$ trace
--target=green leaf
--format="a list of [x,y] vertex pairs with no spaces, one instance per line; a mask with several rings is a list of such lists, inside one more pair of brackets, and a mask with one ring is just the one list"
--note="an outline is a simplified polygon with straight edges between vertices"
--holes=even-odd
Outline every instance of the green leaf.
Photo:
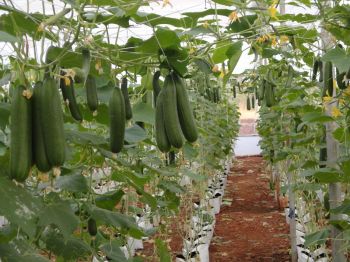
[[34,237],[36,230],[36,223],[35,221],[43,205],[41,201],[33,196],[26,190],[20,186],[16,186],[13,182],[8,179],[4,177],[0,177],[0,215],[5,216],[11,223],[16,224],[22,228],[24,232],[30,236],[30,237]]
[[2,244],[0,244],[0,258],[7,262],[49,262],[50,260],[38,254],[33,246],[29,245],[30,244],[26,241],[18,239],[19,240],[15,240],[10,243]]
[[326,228],[319,231],[309,234],[308,233],[305,237],[305,241],[304,245],[307,247],[315,245],[319,245],[324,244],[327,240],[328,236],[329,238],[330,230]]
[[79,174],[75,174],[73,175],[69,175],[61,176],[56,179],[56,182],[55,187],[72,192],[87,192],[90,190],[89,189],[86,178],[83,175]]
[[257,19],[257,15],[245,15],[247,16],[240,17],[239,20],[237,20],[233,22],[232,21],[228,27],[228,28],[231,32],[238,33],[239,33],[244,36],[249,36],[253,34],[253,30],[250,30],[254,23]]
[[65,239],[67,239],[70,235],[77,227],[79,222],[73,211],[68,203],[62,202],[61,203],[57,203],[49,205],[42,209],[39,214],[39,225],[42,226],[52,225],[53,224],[57,226]]
[[171,262],[171,256],[167,247],[167,244],[162,240],[158,238],[155,241],[156,248],[157,250],[157,254],[160,260],[160,261],[165,262]]
[[91,253],[91,248],[81,239],[76,238],[72,237],[68,237],[66,240],[63,236],[54,229],[49,229],[48,232],[45,232],[43,239],[46,244],[46,248],[51,251],[57,256],[63,257],[66,260],[72,260],[76,261],[79,258],[83,258]]
[[340,73],[345,72],[347,72],[350,67],[350,56],[346,54],[345,50],[337,46],[337,47],[326,52],[326,54],[320,59],[323,61],[329,61],[333,63],[335,67],[337,67]]
[[3,130],[5,130],[6,126],[9,124],[10,108],[10,104],[1,102],[0,105],[0,128]]
[[123,251],[121,250],[120,246],[117,241],[113,240],[100,246],[99,249],[105,253],[112,261],[117,262],[124,262],[128,261],[125,256]]
[[228,67],[228,71],[225,75],[224,77],[223,86],[225,86],[232,74],[242,54],[242,47],[243,43],[240,41],[238,41],[231,45],[227,51],[226,50],[226,55],[229,59]]
[[86,145],[90,144],[95,145],[99,145],[106,144],[107,142],[107,140],[103,137],[97,135],[93,133],[87,132],[78,131],[74,130],[67,130],[66,128],[65,132],[66,138],[72,142],[76,144],[82,145]]
[[302,121],[306,123],[323,123],[333,121],[335,120],[331,117],[326,115],[322,112],[318,111],[319,112],[311,112],[307,113],[302,117]]
[[136,238],[140,238],[144,235],[142,231],[138,228],[133,218],[120,213],[107,210],[99,208],[95,206],[91,206],[89,212],[90,210],[91,217],[99,221],[101,221],[109,225],[128,231],[130,235]]
[[132,110],[133,112],[133,120],[135,121],[139,121],[144,122],[149,124],[154,125],[155,118],[155,114],[154,110],[150,104],[141,102],[134,105]]
[[95,203],[97,207],[104,209],[110,210],[112,211],[122,198],[124,194],[125,193],[121,190],[120,190],[113,192],[109,192],[105,194],[101,195],[97,195],[95,199]]
[[200,58],[196,58],[195,60],[194,58],[194,62],[201,71],[206,74],[210,74],[212,73],[212,69],[210,64],[209,62],[205,60]]
[[314,169],[308,170],[306,170],[302,172],[302,176],[308,177],[306,176],[312,176],[317,179],[319,183],[331,183],[340,182],[344,180],[341,171],[335,169],[327,168],[319,168],[321,169],[312,170]]
[[146,139],[147,138],[147,134],[145,130],[139,126],[137,125],[135,125],[131,127],[126,129],[125,132],[125,139],[128,143],[132,143],[131,144],[140,142]]
[[18,42],[19,40],[19,39],[12,35],[6,32],[2,31],[0,31],[0,42]]
[[226,54],[227,52],[233,44],[230,40],[229,41],[225,41],[219,42],[216,46],[216,47],[213,51],[212,59],[214,63],[219,64],[217,63],[221,63],[228,59],[227,55]]
[[346,199],[341,205],[331,210],[331,213],[338,214],[348,214],[349,216],[350,212],[350,200],[348,199]]

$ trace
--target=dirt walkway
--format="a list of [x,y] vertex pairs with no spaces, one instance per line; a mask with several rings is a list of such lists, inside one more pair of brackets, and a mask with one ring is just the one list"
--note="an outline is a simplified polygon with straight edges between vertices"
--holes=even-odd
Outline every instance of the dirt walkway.
[[272,262],[270,261],[280,262],[289,261],[289,248],[288,227],[285,221],[284,215],[278,210],[276,201],[274,199],[273,193],[269,188],[269,176],[262,173],[263,161],[261,157],[244,157],[236,160],[231,171],[225,193],[224,200],[224,204],[216,218],[216,223],[214,236],[210,249],[210,262],[232,262],[236,261],[240,262],[247,261],[252,262],[265,261]]

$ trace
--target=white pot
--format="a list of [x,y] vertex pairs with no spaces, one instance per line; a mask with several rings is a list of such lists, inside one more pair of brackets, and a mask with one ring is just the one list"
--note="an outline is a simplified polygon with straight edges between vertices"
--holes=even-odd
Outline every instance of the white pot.
[[288,224],[290,224],[289,210],[291,209],[288,208],[283,209],[285,210],[285,216],[287,225]]
[[214,211],[214,214],[218,214],[220,211],[221,200],[220,197],[215,197],[217,198],[212,198],[209,200],[209,204],[213,207]]
[[298,252],[298,262],[314,262],[314,259],[311,257],[310,252],[308,249],[304,249],[302,250],[301,250],[300,257]]
[[136,250],[143,249],[143,243],[142,239],[137,239],[130,237],[128,237],[127,240],[128,246],[130,250]]
[[209,262],[209,244],[201,244],[197,246],[194,250],[199,252],[199,261],[202,262]]
[[138,223],[137,223],[139,227],[147,231],[148,230],[154,229],[153,228],[153,227],[152,223],[151,223],[149,218],[147,217],[142,216],[141,218],[140,216]]
[[160,223],[160,215],[158,214],[154,214],[156,215],[153,215],[152,219],[153,225],[154,227],[158,227]]
[[124,254],[126,259],[129,259],[130,255],[129,257],[129,252],[127,247],[125,246],[124,246],[120,247],[120,248]]
[[327,254],[327,250],[325,248],[321,247],[319,248],[315,250],[314,250],[313,254],[312,254],[315,261],[318,262],[328,262],[329,260]]

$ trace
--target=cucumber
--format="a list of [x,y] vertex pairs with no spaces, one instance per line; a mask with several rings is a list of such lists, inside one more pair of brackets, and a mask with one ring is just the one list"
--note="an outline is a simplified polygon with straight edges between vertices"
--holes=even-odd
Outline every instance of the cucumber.
[[132,117],[132,109],[129,97],[128,89],[127,84],[127,78],[125,77],[122,78],[121,89],[124,98],[125,106],[125,110],[126,120],[130,120]]
[[339,73],[339,71],[336,67],[336,79],[338,87],[343,90],[347,88],[346,80],[345,82],[344,80],[346,72],[345,74],[345,72],[341,73]]
[[323,73],[323,63],[320,59],[318,62],[319,70],[319,82],[323,82],[323,76],[324,78]]
[[13,88],[12,101],[11,108],[10,139],[10,170],[9,174],[11,179],[15,179],[19,182],[25,181],[29,174],[32,164],[32,116],[31,99],[27,99],[22,93],[27,89],[21,85]]
[[191,143],[195,142],[198,138],[198,133],[195,121],[193,114],[193,111],[190,104],[186,88],[183,82],[179,76],[175,74],[173,74],[173,79],[175,82],[176,92],[177,110],[182,132],[187,141]]
[[155,116],[155,134],[157,146],[161,152],[165,153],[170,151],[171,146],[169,140],[166,133],[164,122],[163,106],[164,98],[164,92],[161,91],[158,96],[157,99],[156,109]]
[[55,79],[47,76],[44,80],[40,96],[38,96],[39,101],[40,115],[40,123],[42,128],[45,148],[46,154],[49,162],[51,166],[56,167],[63,165],[65,158],[65,147],[66,143],[65,139],[63,113],[61,105],[60,95],[58,89],[57,84]]
[[152,84],[153,88],[153,96],[154,106],[156,107],[157,98],[161,90],[161,88],[159,84],[160,71],[156,71],[153,76]]
[[95,77],[91,76],[93,75],[88,75],[86,80],[85,87],[86,87],[87,103],[88,106],[91,111],[96,111],[98,107],[98,99],[96,83]]
[[40,81],[35,84],[32,99],[33,99],[32,103],[32,116],[33,120],[32,133],[33,144],[32,149],[34,162],[38,170],[45,173],[51,170],[51,166],[47,157],[44,141],[43,132],[40,119],[40,101],[41,101],[40,97],[42,94],[42,88],[43,83]]
[[237,87],[233,86],[233,96],[235,99],[237,95],[236,92],[236,88]]
[[259,87],[258,92],[258,100],[263,100],[264,98],[265,92],[265,88],[267,84],[267,81],[264,79],[263,79]]
[[110,148],[111,152],[115,153],[119,153],[122,149],[124,144],[125,126],[126,122],[125,108],[125,104],[123,95],[121,89],[117,87],[115,87],[110,98],[109,103],[110,130]]
[[[62,94],[64,100],[68,106],[71,114],[74,119],[78,121],[82,121],[82,115],[80,111],[79,106],[76,100],[74,86],[73,80],[70,76],[69,79],[70,81],[70,85],[67,85],[64,78],[60,78],[60,87]],[[61,74],[62,77],[65,74]]]
[[251,103],[249,95],[247,97],[246,103],[246,107],[249,112],[251,109]]
[[272,84],[266,81],[265,87],[265,91],[264,98],[266,106],[269,107],[273,106],[276,103],[274,95],[274,88]]
[[319,61],[317,58],[314,62],[313,66],[312,77],[312,81],[316,81],[317,74],[319,67]]
[[251,100],[251,108],[254,109],[255,107],[255,97],[256,96],[252,95]]
[[288,67],[288,71],[287,80],[285,86],[286,88],[290,88],[292,83],[294,72],[293,68],[290,64]]
[[329,96],[333,96],[333,80],[332,67],[332,63],[330,62],[325,62],[323,76],[324,83],[323,84],[322,97],[323,97],[327,96],[327,92]]
[[170,144],[176,148],[181,148],[183,144],[183,140],[180,122],[179,120],[177,106],[176,92],[176,88],[175,83],[173,77],[169,74],[165,79],[163,90],[164,94],[163,110],[164,118],[164,123],[167,136],[169,140]]
[[91,236],[96,236],[97,234],[97,227],[96,220],[92,218],[89,218],[88,221],[88,232],[90,235]]
[[83,57],[82,63],[83,81],[84,82],[85,82],[88,76],[90,71],[90,67],[91,59],[90,50],[87,48],[82,48],[82,59]]

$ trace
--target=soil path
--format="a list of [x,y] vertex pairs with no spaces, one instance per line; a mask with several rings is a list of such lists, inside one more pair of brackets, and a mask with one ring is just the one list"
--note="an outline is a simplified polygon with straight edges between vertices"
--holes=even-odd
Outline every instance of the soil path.
[[263,159],[260,157],[240,157],[234,163],[228,181],[221,211],[216,217],[215,233],[210,246],[210,262],[231,262],[236,261],[241,262],[245,261],[254,262],[264,261],[269,262],[273,261],[278,262],[290,261],[289,248],[288,228],[283,213],[279,211],[273,193],[269,187],[269,175],[263,173]]

